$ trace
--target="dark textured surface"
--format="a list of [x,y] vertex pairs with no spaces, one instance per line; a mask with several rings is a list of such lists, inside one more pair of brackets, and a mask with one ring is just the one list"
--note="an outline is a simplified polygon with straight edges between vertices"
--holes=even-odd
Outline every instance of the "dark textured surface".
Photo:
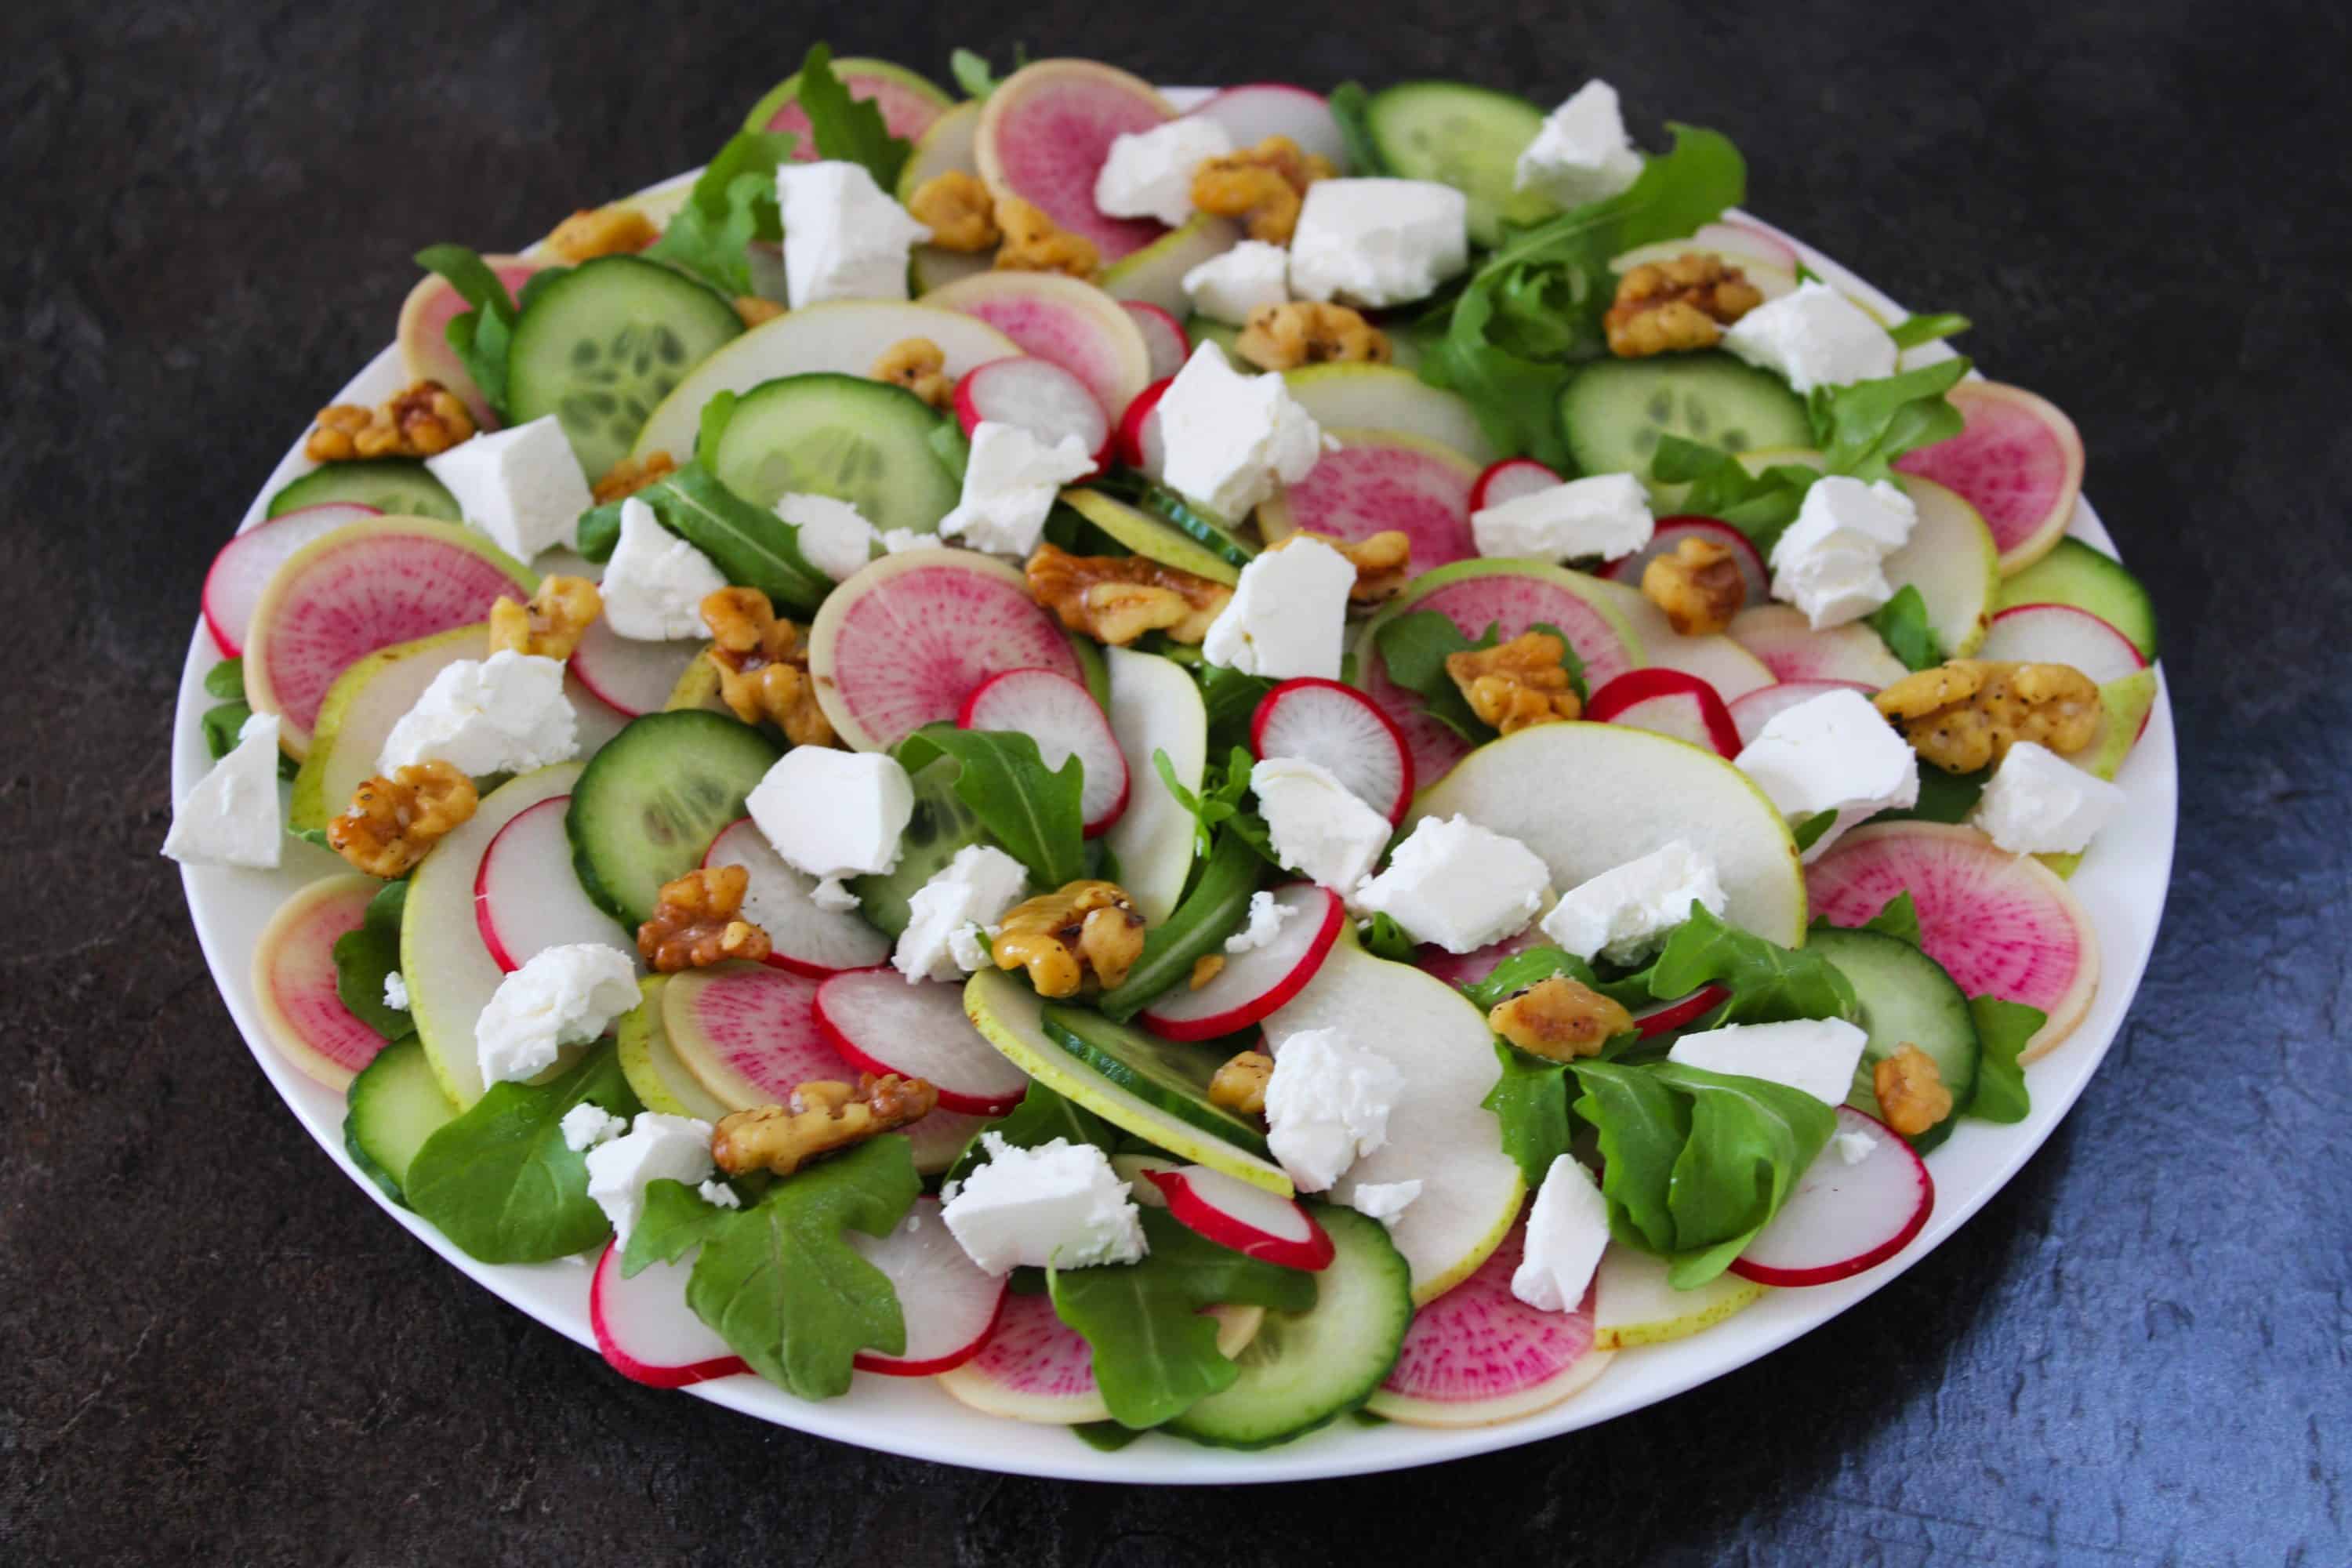
[[[0,727],[0,1562],[731,1562],[1061,1564],[1464,1563],[2345,1563],[2347,1370],[2347,815],[2352,706],[2336,657],[2352,625],[2348,539],[2346,25],[2335,8],[2044,3],[1927,7],[1439,6],[1377,28],[1363,7],[1043,7],[860,5],[826,24],[780,7],[507,6],[487,22],[447,6],[15,5],[0,23],[0,166],[13,215],[0,279],[0,632],[9,655]],[[1438,1470],[1285,1490],[1203,1494],[1016,1481],[903,1462],[782,1432],[625,1382],[435,1261],[338,1175],[268,1090],[212,993],[167,862],[166,721],[204,563],[307,415],[386,339],[419,242],[520,243],[563,212],[696,163],[823,25],[838,48],[940,68],[953,43],[1098,54],[1160,80],[1459,74],[1553,100],[1597,68],[1617,82],[1643,132],[1669,113],[1728,131],[1751,157],[1752,203],[1912,302],[1969,311],[1980,362],[2071,410],[2091,448],[2090,487],[2162,612],[2185,762],[2179,880],[2150,976],[2116,1053],[2056,1138],[1951,1244],[1853,1313],[1760,1365],[1601,1430]]]

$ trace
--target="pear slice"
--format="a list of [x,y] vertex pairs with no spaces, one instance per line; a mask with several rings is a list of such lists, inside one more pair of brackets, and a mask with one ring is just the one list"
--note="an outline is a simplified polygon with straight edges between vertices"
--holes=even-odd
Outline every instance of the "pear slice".
[[1692,1290],[1678,1289],[1669,1283],[1667,1261],[1613,1241],[1604,1253],[1596,1276],[1595,1347],[1603,1350],[1625,1349],[1687,1337],[1738,1313],[1764,1296],[1766,1287],[1727,1272]]

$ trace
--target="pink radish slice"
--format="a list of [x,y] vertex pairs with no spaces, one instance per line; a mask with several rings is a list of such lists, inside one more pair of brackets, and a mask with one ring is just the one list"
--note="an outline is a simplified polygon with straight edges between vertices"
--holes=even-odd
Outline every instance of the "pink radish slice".
[[905,1349],[898,1356],[864,1349],[854,1356],[856,1368],[892,1376],[924,1376],[949,1371],[973,1358],[988,1341],[1003,1309],[1010,1277],[991,1277],[970,1259],[940,1217],[941,1205],[935,1196],[919,1196],[902,1221],[879,1239],[853,1229],[845,1233],[850,1246],[890,1279],[900,1306],[906,1332]]
[[1730,714],[1713,686],[1695,676],[1660,666],[1628,671],[1594,691],[1584,716],[1592,721],[1620,723],[1664,734],[1716,752],[1727,759],[1738,755],[1740,737]]
[[[852,100],[873,101],[881,111],[888,135],[912,142],[919,140],[944,110],[940,100],[890,77],[851,70],[838,73]],[[795,162],[813,162],[821,158],[805,109],[796,98],[780,106],[769,118],[766,130],[792,132],[797,137],[791,156]]]
[[1024,732],[1034,739],[1046,769],[1056,773],[1073,754],[1083,765],[1081,808],[1087,837],[1105,832],[1125,811],[1129,787],[1128,766],[1106,716],[1081,681],[1050,669],[1012,669],[984,681],[965,699],[956,721],[961,730]]
[[1304,479],[1287,488],[1260,513],[1270,538],[1304,531],[1354,542],[1391,530],[1404,531],[1411,542],[1411,567],[1418,574],[1476,555],[1469,523],[1469,493],[1476,476],[1456,457],[1381,432],[1340,432],[1341,450],[1326,452]]
[[626,1378],[653,1387],[673,1388],[750,1372],[750,1368],[688,1305],[685,1295],[694,1259],[651,1263],[634,1277],[624,1278],[621,1268],[622,1246],[617,1240],[607,1245],[591,1279],[589,1309],[597,1348],[610,1365]]
[[1797,251],[1784,240],[1751,223],[1734,218],[1701,226],[1692,237],[1692,247],[1702,249],[1717,247],[1758,257],[1792,270],[1801,260]]
[[1763,663],[1779,681],[1790,682],[1833,681],[1859,684],[1878,690],[1910,673],[1874,630],[1858,622],[1814,631],[1803,615],[1787,605],[1759,603],[1735,616],[1727,635]]
[[1111,432],[1109,420],[1085,383],[1070,372],[1047,360],[1024,355],[987,362],[966,374],[954,389],[954,406],[961,427],[968,437],[985,420],[1025,428],[1049,447],[1074,435],[1099,462],[1106,456]]
[[1328,1267],[1336,1254],[1330,1237],[1303,1206],[1205,1166],[1193,1163],[1171,1172],[1148,1169],[1141,1173],[1163,1194],[1169,1213],[1179,1223],[1216,1244],[1264,1262],[1313,1272]]
[[973,1356],[941,1377],[940,1385],[960,1401],[992,1415],[1043,1424],[1073,1425],[1109,1418],[1092,1370],[1091,1348],[1084,1338],[1061,1321],[1046,1294],[1005,1294],[992,1332]]
[[2109,623],[2089,612],[2070,605],[2036,604],[2015,606],[1994,616],[1985,640],[1973,657],[1984,660],[2061,663],[2075,668],[2098,685],[2124,678],[2146,667],[2135,646]]
[[923,305],[950,310],[982,321],[1010,339],[1024,354],[1049,362],[1069,371],[1086,385],[1107,417],[1114,420],[1150,381],[1150,353],[1136,320],[1105,292],[1083,281],[1056,274],[990,270],[975,274],[927,292]]
[[1159,306],[1139,300],[1123,300],[1122,307],[1133,316],[1143,335],[1150,358],[1150,374],[1155,383],[1172,378],[1181,368],[1191,352],[1191,340],[1174,316]]
[[1650,560],[1675,552],[1685,538],[1698,537],[1730,549],[1744,579],[1746,604],[1763,605],[1769,597],[1769,578],[1764,561],[1748,537],[1734,527],[1712,518],[1682,516],[1659,520],[1650,543],[1639,551],[1604,564],[1601,575],[1638,588]]
[[565,823],[571,798],[567,794],[544,800],[512,817],[493,838],[478,868],[473,888],[478,929],[491,957],[504,972],[513,973],[549,947],[593,942],[635,954],[635,944],[629,933],[585,896],[572,869],[572,852]]
[[993,193],[1030,200],[1060,227],[1093,241],[1106,265],[1142,248],[1169,231],[1156,221],[1108,218],[1094,205],[1094,185],[1112,143],[1120,134],[1147,132],[1172,118],[1172,110],[1150,85],[1122,71],[1089,61],[1059,59],[1036,62],[1004,79],[988,98],[973,147],[980,172]]
[[351,522],[382,514],[376,508],[357,503],[332,502],[295,509],[239,532],[217,553],[203,585],[202,606],[208,631],[225,657],[236,657],[241,653],[252,616],[277,568],[305,546]]
[[2065,414],[2038,395],[2007,384],[1964,380],[1947,394],[1964,418],[1964,430],[1954,437],[1906,454],[1894,464],[1898,469],[1934,480],[1956,491],[1980,514],[1999,548],[2000,574],[2012,574],[2047,552],[2065,531],[2079,497],[2085,457],[2078,431]]
[[1322,95],[1290,84],[1267,82],[1241,85],[1221,90],[1188,113],[1217,122],[1227,132],[1236,148],[1252,148],[1270,135],[1289,137],[1304,153],[1320,154],[1346,173],[1347,145],[1328,101]]
[[704,1089],[732,1110],[785,1102],[800,1084],[814,1080],[855,1080],[856,1073],[833,1047],[814,1020],[815,980],[769,966],[731,963],[674,974],[662,991],[662,1019],[675,1054]]
[[1575,1311],[1541,1311],[1513,1296],[1509,1282],[1524,1254],[1525,1225],[1522,1219],[1470,1278],[1417,1310],[1407,1331],[1396,1364],[1368,1404],[1372,1412],[1407,1424],[1448,1426],[1486,1426],[1550,1407],[1581,1389],[1604,1368],[1613,1352],[1594,1350],[1593,1295],[1590,1289]]
[[1859,682],[1837,680],[1794,680],[1759,689],[1733,700],[1727,707],[1742,745],[1753,741],[1775,714],[1836,689],[1854,690],[1868,694],[1878,689]]
[[1159,404],[1172,381],[1172,376],[1154,382],[1130,403],[1120,421],[1115,442],[1115,453],[1120,462],[1158,479],[1164,468],[1164,451],[1157,416]]
[[1708,985],[1682,998],[1659,1004],[1633,1015],[1638,1037],[1648,1038],[1680,1029],[1718,1006],[1731,996],[1728,989],[1719,985]]
[[1297,678],[1273,688],[1254,711],[1251,731],[1253,749],[1259,757],[1297,757],[1328,768],[1349,791],[1401,826],[1414,792],[1416,778],[1412,754],[1397,724],[1371,700],[1354,689],[1320,678]]
[[783,863],[748,816],[719,833],[703,860],[704,867],[742,865],[749,878],[742,912],[770,935],[772,950],[767,962],[778,968],[817,978],[885,963],[892,948],[889,938],[866,922],[856,911],[821,909],[812,898],[816,880]]
[[1861,926],[1895,896],[1908,890],[1919,914],[1922,947],[1969,995],[1987,994],[2042,1009],[2049,1020],[2027,1046],[2021,1059],[2033,1061],[2062,1041],[2085,1016],[2098,985],[2101,952],[2089,916],[2061,879],[2032,858],[2010,855],[1971,827],[1910,821],[1865,826],[1844,836],[1806,870],[1812,915],[1834,925]]
[[909,982],[898,970],[884,967],[835,974],[820,984],[814,1002],[817,1025],[841,1057],[861,1070],[925,1079],[938,1088],[940,1105],[954,1111],[1001,1117],[1022,1100],[1029,1082],[1026,1075],[992,1047],[964,1015],[961,983]]
[[912,1146],[915,1167],[920,1174],[937,1174],[947,1171],[992,1118],[939,1108],[903,1131]]
[[641,641],[619,636],[601,616],[583,633],[570,659],[571,671],[591,693],[621,715],[631,718],[663,710],[682,675],[702,651],[703,643]]
[[1536,947],[1554,945],[1552,939],[1532,924],[1520,933],[1465,954],[1455,954],[1432,943],[1417,948],[1412,963],[1422,970],[1459,989],[1483,982],[1504,959]]
[[345,1007],[339,994],[333,948],[339,938],[362,925],[367,905],[383,885],[369,877],[348,875],[330,878],[299,890],[275,914],[256,942],[252,978],[266,1032],[285,1056],[307,1076],[331,1089],[343,1090],[386,1041]]
[[[478,426],[485,430],[497,430],[500,423],[446,339],[447,322],[473,309],[450,283],[437,275],[428,274],[413,288],[400,312],[395,336],[407,381],[436,380],[465,402]],[[555,262],[552,258],[544,260],[506,256],[488,256],[483,258],[511,296],[518,296],[530,277]]]
[[1169,1039],[1191,1041],[1213,1039],[1258,1023],[1297,995],[1318,971],[1337,940],[1344,921],[1344,909],[1338,896],[1311,883],[1294,883],[1274,891],[1275,901],[1291,912],[1265,944],[1225,958],[1224,965],[1200,989],[1180,987],[1157,998],[1139,1016],[1147,1027]]
[[1869,1137],[1874,1146],[1858,1161],[1849,1164],[1834,1142],[1824,1147],[1800,1178],[1778,1211],[1728,1268],[1741,1277],[1767,1286],[1791,1287],[1827,1284],[1859,1274],[1895,1256],[1916,1236],[1932,1212],[1936,1189],[1929,1170],[1907,1142],[1885,1125],[1850,1107],[1836,1107],[1837,1132]]
[[1468,509],[1474,513],[1565,483],[1561,476],[1545,465],[1531,458],[1513,458],[1492,464],[1480,474],[1473,486]]

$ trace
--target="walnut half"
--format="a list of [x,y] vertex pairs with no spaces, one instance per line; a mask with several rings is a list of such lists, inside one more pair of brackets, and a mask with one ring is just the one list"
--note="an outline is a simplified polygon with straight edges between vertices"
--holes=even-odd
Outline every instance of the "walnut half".
[[924,1079],[861,1074],[855,1088],[838,1081],[816,1080],[797,1085],[787,1104],[764,1106],[727,1115],[714,1128],[712,1155],[719,1169],[732,1176],[761,1170],[788,1177],[814,1159],[918,1121],[937,1107],[938,1090]]
[[709,966],[731,959],[760,962],[772,950],[770,938],[761,927],[740,917],[748,885],[748,868],[738,864],[698,868],[661,886],[656,913],[638,927],[637,944],[641,955],[656,972],[666,973]]
[[472,781],[450,763],[434,760],[399,768],[390,777],[373,776],[359,784],[346,811],[328,822],[325,831],[330,847],[358,869],[378,878],[395,879],[413,868],[439,839],[471,817],[479,801]]
[[1515,1047],[1550,1060],[1566,1061],[1597,1055],[1609,1039],[1633,1028],[1631,1013],[1618,1002],[1570,977],[1553,975],[1496,1004],[1488,1013],[1489,1027]]
[[1089,973],[1105,987],[1121,983],[1144,947],[1144,921],[1127,894],[1113,882],[1087,879],[1070,882],[1055,891],[1030,899],[1008,910],[990,947],[1000,970],[1024,969],[1039,995],[1060,999],[1077,994]]
[[1580,718],[1582,707],[1562,661],[1566,651],[1559,638],[1540,631],[1529,631],[1491,648],[1454,653],[1445,658],[1446,671],[1478,719],[1506,736],[1538,724]]
[[1108,644],[1125,646],[1150,630],[1164,631],[1172,641],[1198,646],[1210,625],[1232,599],[1232,588],[1139,556],[1075,556],[1048,542],[1041,544],[1026,563],[1025,574],[1034,599],[1054,611],[1064,626]]
[[2032,740],[2063,754],[2081,752],[2097,738],[2104,713],[2098,687],[2084,673],[2069,665],[1957,659],[1907,677],[1878,693],[1874,700],[1880,712],[1898,724],[1919,756],[1951,773],[1969,773],[2000,761],[2015,742]]
[[1654,557],[1645,566],[1641,582],[1642,592],[1665,614],[1675,632],[1692,637],[1723,632],[1744,604],[1747,583],[1732,549],[1724,543],[1693,533],[1683,538],[1675,551]]
[[728,587],[706,595],[698,607],[715,639],[706,655],[719,673],[721,698],[740,720],[748,724],[774,721],[793,745],[833,745],[836,737],[818,701],[801,627],[775,615],[768,596],[755,588]]
[[1342,305],[1303,300],[1263,305],[1253,310],[1234,344],[1239,356],[1264,370],[1285,371],[1307,364],[1337,362],[1389,363],[1393,353],[1388,337],[1354,309]]
[[1942,1083],[1937,1061],[1915,1044],[1906,1042],[1893,1055],[1877,1062],[1873,1067],[1873,1087],[1889,1129],[1906,1137],[1917,1137],[1950,1116],[1955,1101],[1951,1090]]
[[1212,1103],[1241,1114],[1255,1115],[1264,1113],[1265,1093],[1273,1071],[1272,1057],[1264,1051],[1251,1049],[1241,1052],[1219,1067],[1211,1080],[1208,1092]]
[[491,654],[505,650],[562,661],[569,658],[584,633],[602,611],[601,593],[595,584],[583,578],[554,574],[544,577],[527,606],[503,596],[492,604],[489,620],[488,649]]
[[1763,303],[1763,296],[1738,268],[1727,267],[1720,257],[1693,251],[1669,260],[1635,266],[1622,278],[1613,302],[1604,317],[1604,330],[1612,354],[1630,358],[1712,348],[1721,340],[1723,328]]
[[320,410],[305,444],[305,454],[318,463],[391,458],[425,458],[437,455],[476,435],[476,426],[464,403],[436,380],[416,381],[373,410],[359,405],[335,405]]

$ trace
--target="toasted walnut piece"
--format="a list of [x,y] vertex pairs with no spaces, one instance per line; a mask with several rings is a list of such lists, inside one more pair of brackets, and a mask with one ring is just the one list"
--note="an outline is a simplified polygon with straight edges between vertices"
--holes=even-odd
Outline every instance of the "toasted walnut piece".
[[656,972],[665,973],[706,967],[732,958],[758,962],[772,952],[771,940],[761,928],[740,917],[748,885],[748,869],[740,864],[703,868],[662,885],[654,915],[639,926],[636,939],[640,954]]
[[1358,576],[1349,592],[1350,603],[1360,605],[1382,603],[1402,592],[1412,576],[1410,563],[1411,537],[1401,530],[1381,531],[1360,540],[1352,541],[1304,529],[1267,546],[1267,552],[1278,552],[1298,539],[1315,539],[1337,551],[1357,568]]
[[1193,964],[1191,972],[1188,988],[1193,991],[1202,989],[1211,983],[1225,968],[1226,959],[1223,953],[1212,953],[1202,954]]
[[1597,1055],[1608,1039],[1633,1029],[1631,1012],[1615,1001],[1572,978],[1554,975],[1495,1005],[1488,1013],[1489,1027],[1515,1047],[1551,1060],[1567,1061]]
[[998,245],[1001,237],[988,188],[976,174],[963,170],[950,170],[923,182],[912,194],[906,206],[910,216],[932,230],[929,243],[944,250],[975,254]]
[[1654,557],[1645,565],[1641,584],[1643,593],[1664,613],[1676,634],[1692,637],[1723,632],[1745,603],[1746,583],[1733,549],[1720,542],[1693,533],[1682,539],[1674,552]]
[[335,405],[320,410],[305,444],[305,454],[315,461],[326,462],[393,458],[425,458],[444,452],[476,435],[476,425],[462,401],[435,380],[416,381],[373,410],[356,405]]
[[634,458],[624,458],[591,488],[593,498],[601,505],[637,493],[677,469],[677,464],[667,450],[655,450],[641,460]]
[[1694,252],[1664,261],[1635,266],[1621,279],[1614,301],[1603,319],[1610,352],[1619,357],[1632,358],[1710,348],[1721,341],[1721,327],[1736,321],[1763,302],[1763,296],[1738,268],[1727,267],[1718,256]]
[[706,655],[719,672],[721,699],[743,723],[756,724],[764,720],[776,724],[794,745],[832,745],[835,735],[818,701],[801,626],[775,616],[767,595],[755,589],[730,586],[705,596],[698,607],[715,639]]
[[1915,1044],[1906,1042],[1892,1056],[1880,1060],[1873,1067],[1873,1086],[1888,1128],[1906,1137],[1918,1137],[1950,1115],[1955,1103],[1953,1093],[1942,1083],[1937,1061]]
[[1262,1050],[1251,1049],[1241,1052],[1219,1067],[1211,1080],[1208,1092],[1212,1103],[1243,1114],[1262,1114],[1265,1110],[1265,1095],[1273,1072],[1273,1058]]
[[1083,279],[1091,279],[1101,266],[1097,246],[1084,237],[1060,229],[1037,205],[1016,196],[1003,196],[995,202],[994,217],[1003,239],[993,263],[995,269],[1057,272]]
[[2104,709],[2097,686],[2081,671],[2066,665],[1958,659],[1907,677],[1877,694],[1874,700],[1881,713],[1896,721],[1919,756],[1951,773],[1969,773],[2000,761],[2017,742],[2032,740],[2063,754],[2080,752],[2096,740]]
[[596,208],[579,210],[560,223],[543,242],[546,248],[566,263],[576,265],[602,256],[642,251],[659,238],[659,229],[643,212],[625,205],[614,204]]
[[601,593],[595,584],[584,578],[555,574],[545,576],[527,606],[503,596],[491,605],[488,649],[491,654],[506,650],[562,661],[569,658],[585,631],[602,611]]
[[918,1121],[937,1107],[938,1090],[924,1079],[861,1074],[856,1087],[834,1080],[815,1080],[797,1085],[788,1103],[734,1112],[718,1121],[711,1140],[714,1163],[730,1176],[762,1170],[778,1176],[789,1176],[816,1158]]
[[1077,994],[1089,974],[1106,987],[1119,984],[1142,952],[1145,922],[1124,890],[1108,881],[1083,879],[1022,902],[1006,913],[992,943],[992,958],[1001,970],[1024,969],[1039,995],[1056,999]]
[[1360,312],[1343,305],[1306,300],[1262,305],[1252,311],[1234,345],[1238,354],[1265,371],[1286,371],[1305,364],[1335,362],[1389,363],[1393,351],[1386,334],[1370,323]]
[[400,768],[391,777],[373,776],[359,784],[346,811],[329,821],[325,830],[330,847],[360,870],[387,879],[403,876],[423,859],[434,844],[472,816],[479,801],[473,782],[451,763],[436,760]]
[[1172,641],[1197,646],[1233,595],[1233,588],[1140,557],[1080,557],[1043,542],[1026,563],[1025,574],[1034,599],[1055,612],[1065,626],[1107,643],[1122,646],[1152,630],[1165,631]]
[[945,409],[952,403],[953,380],[945,374],[945,355],[930,338],[912,337],[896,342],[875,361],[869,377],[905,387],[935,408]]
[[1538,724],[1579,718],[1582,709],[1562,661],[1565,651],[1559,637],[1532,630],[1492,648],[1451,654],[1445,659],[1446,671],[1481,721],[1507,735]]
[[1337,173],[1330,162],[1318,154],[1303,154],[1291,138],[1277,135],[1265,138],[1254,147],[1204,161],[1195,169],[1192,189],[1193,205],[1201,211],[1247,221],[1250,237],[1286,246],[1294,235],[1305,189],[1316,180],[1331,177]]
[[746,328],[755,327],[784,314],[786,307],[777,301],[755,295],[740,295],[732,298],[731,303],[740,320]]

